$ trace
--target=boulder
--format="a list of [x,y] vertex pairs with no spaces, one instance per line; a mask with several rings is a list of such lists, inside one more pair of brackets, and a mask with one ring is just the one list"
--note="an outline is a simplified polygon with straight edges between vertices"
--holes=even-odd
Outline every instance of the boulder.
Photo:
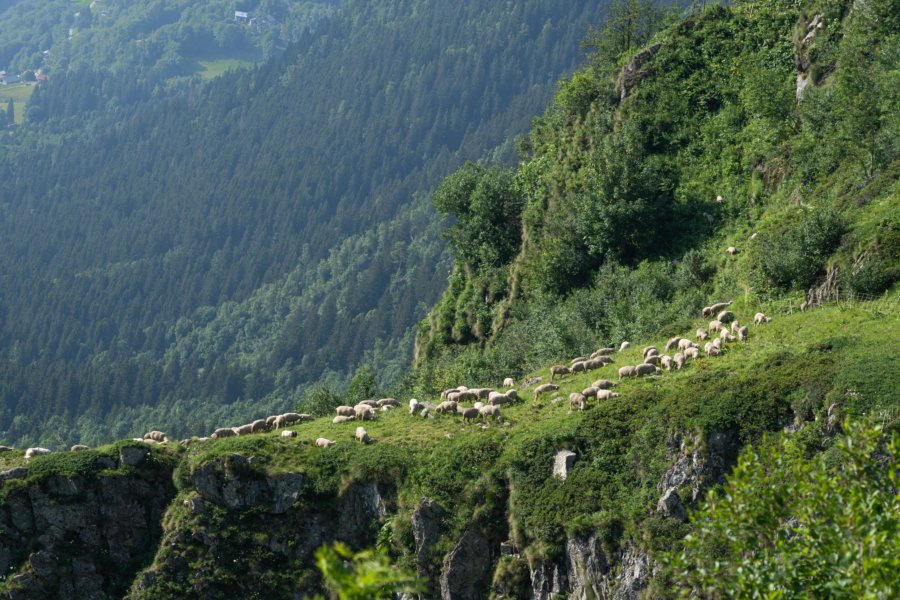
[[685,522],[687,519],[687,512],[675,488],[669,488],[658,501],[657,510],[663,517],[675,519],[680,522]]
[[553,466],[553,476],[564,481],[567,477],[568,473],[572,468],[577,457],[577,454],[568,450],[560,450],[554,455]]
[[444,561],[440,582],[442,600],[479,600],[484,597],[490,583],[492,561],[489,543],[476,524],[470,524]]
[[119,462],[121,466],[135,466],[141,463],[149,453],[149,449],[145,446],[134,446],[128,445],[126,446],[122,446],[119,450]]

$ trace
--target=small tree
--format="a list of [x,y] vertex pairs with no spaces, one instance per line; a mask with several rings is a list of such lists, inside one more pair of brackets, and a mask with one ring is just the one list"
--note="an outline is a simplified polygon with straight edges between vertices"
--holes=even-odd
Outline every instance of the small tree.
[[370,365],[361,365],[356,371],[349,385],[345,400],[347,404],[353,405],[362,400],[372,398],[379,395],[375,374]]
[[12,126],[15,122],[15,112],[14,103],[13,99],[9,99],[6,109],[6,121],[8,126]]

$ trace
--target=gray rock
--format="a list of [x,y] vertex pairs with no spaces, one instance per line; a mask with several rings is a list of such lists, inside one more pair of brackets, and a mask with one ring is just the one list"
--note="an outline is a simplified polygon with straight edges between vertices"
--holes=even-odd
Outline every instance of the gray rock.
[[573,600],[591,600],[603,598],[602,592],[605,576],[609,570],[609,566],[607,558],[603,552],[600,541],[595,534],[586,539],[578,538],[569,538],[566,543],[566,568],[569,587],[569,598]]
[[336,537],[353,545],[362,545],[365,541],[367,533],[370,529],[373,521],[382,521],[387,513],[386,506],[377,486],[374,482],[351,484],[338,499],[339,524]]
[[560,450],[554,455],[553,470],[553,476],[562,480],[566,479],[569,471],[571,470],[577,457],[576,453],[566,450]]
[[484,597],[490,583],[491,567],[490,547],[488,541],[476,525],[470,524],[458,542],[445,559],[440,580],[442,600],[479,600]]
[[687,522],[687,512],[675,488],[669,488],[663,495],[658,502],[657,507],[657,511],[665,517],[674,519],[680,522]]
[[142,446],[129,446],[122,446],[119,451],[119,461],[122,466],[135,466],[141,463],[149,453],[149,448]]
[[552,561],[540,561],[531,572],[532,600],[551,600],[562,595],[566,592],[568,585],[564,569],[565,568]]
[[18,467],[6,471],[0,472],[0,482],[16,479],[24,479],[28,474],[28,469],[24,467]]
[[427,498],[423,498],[414,510],[411,518],[412,530],[415,542],[415,546],[417,570],[420,577],[426,577],[428,573],[428,551],[438,539],[440,531],[440,523],[444,512],[441,507]]
[[287,473],[266,479],[272,492],[272,505],[270,512],[277,514],[283,513],[290,509],[298,499],[306,478],[304,474],[300,473]]
[[661,45],[657,43],[635,54],[623,69],[619,76],[617,83],[617,91],[621,100],[623,100],[632,92],[639,82],[650,74],[649,70],[643,68],[646,64],[659,50]]

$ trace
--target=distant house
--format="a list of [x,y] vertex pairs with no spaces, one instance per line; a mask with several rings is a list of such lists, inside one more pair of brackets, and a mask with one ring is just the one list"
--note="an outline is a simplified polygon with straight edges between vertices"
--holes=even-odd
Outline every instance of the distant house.
[[250,13],[243,11],[235,11],[234,16],[235,20],[241,22],[248,22],[250,18]]
[[17,83],[21,81],[21,76],[14,74],[10,74],[5,71],[0,71],[0,85],[7,85]]
[[46,82],[50,79],[49,78],[46,74],[39,71],[35,73],[35,80],[40,83],[42,82]]

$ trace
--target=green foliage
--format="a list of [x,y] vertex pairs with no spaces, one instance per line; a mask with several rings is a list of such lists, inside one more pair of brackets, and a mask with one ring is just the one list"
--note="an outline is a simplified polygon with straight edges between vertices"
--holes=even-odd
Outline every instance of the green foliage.
[[380,395],[375,378],[375,374],[370,365],[361,365],[356,371],[350,382],[348,390],[345,399],[348,405],[354,405],[365,399],[372,399]]
[[785,289],[793,287],[804,289],[812,284],[822,272],[829,257],[838,246],[846,227],[840,215],[830,210],[821,209],[803,213],[801,224],[784,224],[776,231],[760,233],[760,253],[759,257],[760,273],[767,283]]
[[341,600],[361,600],[390,599],[399,593],[414,593],[422,590],[421,584],[414,574],[393,565],[385,553],[375,550],[366,550],[354,553],[344,544],[336,543],[332,546],[323,546],[316,551],[316,564],[322,574],[326,586]]
[[764,441],[759,448],[747,448],[721,493],[713,493],[698,513],[693,514],[694,532],[686,537],[684,552],[666,555],[686,596],[696,592],[707,598],[808,596],[838,598],[868,598],[893,597],[898,593],[896,572],[900,566],[900,498],[896,495],[900,482],[896,468],[900,446],[900,435],[885,436],[881,427],[849,423],[845,425],[846,435],[837,440],[834,457],[822,453],[809,461],[787,453],[784,439]]
[[[324,416],[333,413],[335,408],[343,403],[343,398],[329,387],[325,384],[319,384],[307,391],[301,401],[296,404],[295,409],[299,412],[307,413],[316,416]],[[353,380],[360,376],[359,371]]]

